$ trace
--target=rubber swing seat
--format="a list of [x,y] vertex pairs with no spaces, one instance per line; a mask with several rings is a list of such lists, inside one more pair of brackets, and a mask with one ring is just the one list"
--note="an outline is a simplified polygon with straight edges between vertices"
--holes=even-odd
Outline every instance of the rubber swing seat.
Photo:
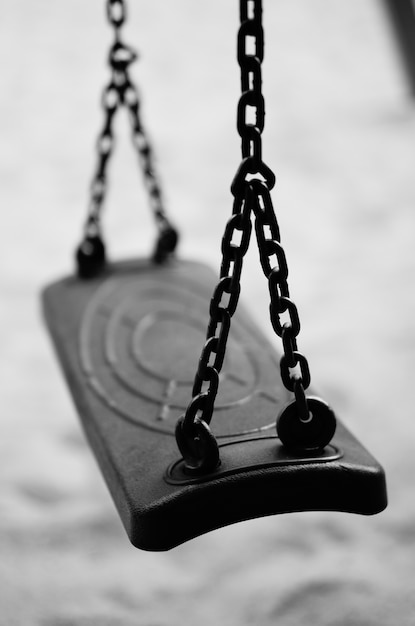
[[212,429],[219,443],[221,464],[213,473],[195,477],[187,473],[174,436],[176,422],[190,401],[194,374],[207,327],[208,305],[217,277],[210,269],[200,263],[173,260],[169,265],[157,266],[145,259],[110,264],[97,278],[85,279],[72,276],[49,285],[42,294],[45,318],[82,423],[131,542],[144,550],[166,550],[208,531],[244,520],[281,513],[310,510],[328,510],[367,514],[378,513],[386,507],[385,475],[381,466],[338,420],[335,437],[323,451],[298,454],[286,451],[276,435],[275,420],[281,409],[292,399],[280,381],[278,356],[240,305],[233,319],[212,425]]

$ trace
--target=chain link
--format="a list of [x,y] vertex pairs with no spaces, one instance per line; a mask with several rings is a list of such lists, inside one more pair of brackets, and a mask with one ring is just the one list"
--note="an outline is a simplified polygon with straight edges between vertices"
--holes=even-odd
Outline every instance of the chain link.
[[[240,291],[240,279],[244,257],[249,246],[252,228],[251,216],[255,216],[255,230],[262,269],[268,281],[270,297],[270,317],[275,333],[282,338],[283,352],[280,364],[282,382],[288,390],[294,392],[299,415],[305,422],[309,415],[305,391],[310,383],[310,373],[307,358],[297,350],[297,337],[300,331],[300,323],[297,308],[289,296],[287,263],[285,253],[280,241],[280,233],[270,193],[275,183],[275,175],[262,159],[262,136],[265,120],[265,106],[262,91],[262,79],[261,66],[264,55],[264,35],[262,25],[262,0],[240,0],[240,26],[237,39],[237,57],[241,72],[241,94],[237,109],[237,129],[241,139],[242,160],[230,188],[234,197],[232,216],[227,223],[222,241],[222,261],[219,280],[210,303],[210,318],[206,341],[201,354],[193,388],[193,397],[185,413],[179,421],[175,437],[189,470],[212,471],[219,461],[218,447],[215,438],[205,436],[212,418],[219,382],[219,376],[224,360],[231,319],[237,307]],[[202,437],[204,445],[197,448],[204,456],[195,463],[195,443]]]
[[129,67],[137,58],[137,54],[132,48],[121,41],[121,29],[126,19],[126,5],[124,0],[107,0],[106,6],[108,19],[114,31],[114,40],[109,52],[108,61],[111,72],[111,78],[102,95],[102,106],[104,114],[104,121],[96,144],[97,162],[91,185],[87,220],[86,221],[84,241],[80,248],[91,238],[101,238],[101,227],[100,222],[102,206],[107,192],[107,168],[115,143],[113,128],[114,115],[123,105],[128,111],[131,124],[133,144],[138,154],[153,214],[159,233],[158,239],[153,257],[156,262],[162,262],[176,247],[178,236],[168,219],[164,209],[160,184],[155,170],[152,147],[141,119],[140,110],[141,103],[139,94],[129,75]]

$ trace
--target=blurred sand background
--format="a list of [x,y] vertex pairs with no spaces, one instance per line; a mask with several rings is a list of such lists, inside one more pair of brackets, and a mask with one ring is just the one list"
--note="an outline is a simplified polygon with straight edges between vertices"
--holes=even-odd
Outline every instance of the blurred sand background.
[[[103,1],[14,0],[0,5],[0,188],[2,227],[0,231],[1,338],[0,537],[0,625],[5,626],[174,626],[190,624],[309,626],[412,626],[415,622],[414,373],[415,357],[415,246],[415,101],[411,100],[382,9],[375,0],[265,0],[266,52],[263,73],[267,110],[263,157],[278,175],[273,195],[290,268],[291,291],[302,318],[301,348],[309,358],[314,385],[387,470],[390,503],[387,511],[371,519],[334,513],[297,514],[252,521],[211,533],[165,554],[143,553],[131,547],[86,442],[42,324],[37,293],[45,283],[72,271],[72,253],[80,234],[94,161],[93,146],[102,119],[98,100],[108,73],[105,63],[112,32],[106,24]],[[230,182],[241,157],[235,123],[240,74],[234,57],[238,17],[236,0],[131,1],[126,39],[142,53],[132,72],[143,93],[143,117],[154,141],[169,210],[182,231],[181,255],[219,266],[220,238],[231,209]],[[122,114],[117,125],[120,136],[111,169],[111,188],[106,207],[105,226],[114,259],[148,252],[152,246],[153,229],[125,118]],[[254,252],[250,255],[243,279],[243,301],[271,341],[275,341],[268,319],[267,288]]]

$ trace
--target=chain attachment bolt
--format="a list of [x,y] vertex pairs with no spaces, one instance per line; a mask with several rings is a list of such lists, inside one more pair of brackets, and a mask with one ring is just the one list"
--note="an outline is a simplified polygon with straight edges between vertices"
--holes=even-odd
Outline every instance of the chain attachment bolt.
[[336,418],[334,413],[330,407],[322,400],[316,397],[306,397],[307,411],[306,416],[300,412],[297,399],[286,405],[277,418],[277,433],[282,443],[287,450],[294,452],[310,452],[322,449],[328,445],[334,435],[336,428]]
[[76,259],[78,274],[80,277],[85,279],[92,278],[98,275],[105,265],[106,261],[105,246],[99,234],[87,235],[86,236],[79,246],[76,252]]
[[219,451],[218,445],[216,439],[210,429],[209,425],[202,419],[196,415],[191,423],[187,420],[184,414],[178,421],[176,427],[176,440],[180,451],[185,461],[185,472],[191,474],[204,474],[214,472],[220,464]]

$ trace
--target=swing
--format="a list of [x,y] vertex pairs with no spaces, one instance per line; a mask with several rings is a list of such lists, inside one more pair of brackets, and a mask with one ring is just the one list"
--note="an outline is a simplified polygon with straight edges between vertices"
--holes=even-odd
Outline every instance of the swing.
[[[288,267],[270,194],[276,176],[262,160],[261,137],[264,126],[264,100],[261,90],[261,66],[263,55],[262,0],[241,0],[237,55],[241,71],[242,94],[238,103],[237,126],[242,145],[242,160],[232,184],[233,208],[222,241],[222,259],[219,282],[208,266],[174,257],[178,236],[164,210],[160,186],[153,165],[152,151],[140,114],[140,100],[128,72],[136,53],[121,40],[121,29],[126,17],[124,0],[107,0],[107,15],[116,35],[109,56],[111,79],[103,94],[105,120],[98,142],[98,165],[92,182],[91,200],[83,239],[76,253],[77,273],[47,287],[42,294],[45,319],[87,436],[132,543],[143,550],[166,550],[208,531],[239,521],[286,512],[324,510],[374,514],[387,507],[384,470],[343,425],[323,399],[305,394],[310,384],[309,364],[296,345],[300,327],[297,308],[290,296],[287,283]],[[118,109],[124,106],[128,111],[159,235],[152,258],[108,263],[99,219],[106,191],[106,170],[113,146],[112,122]],[[239,303],[242,263],[251,239],[251,219],[254,223],[261,265],[269,284],[271,322],[276,335],[282,339],[283,353],[279,358]],[[248,113],[254,111],[255,122],[247,122]]]

